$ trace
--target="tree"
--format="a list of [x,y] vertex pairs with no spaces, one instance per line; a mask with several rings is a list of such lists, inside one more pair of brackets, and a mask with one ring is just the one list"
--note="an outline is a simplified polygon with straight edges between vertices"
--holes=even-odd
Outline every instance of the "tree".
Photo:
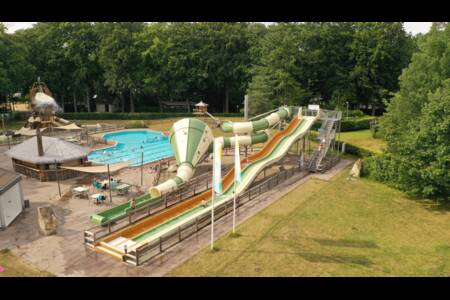
[[115,22],[113,23],[102,23],[98,25],[101,38],[98,57],[100,65],[103,71],[104,79],[104,84],[110,92],[119,95],[121,102],[121,111],[125,112],[125,99],[127,94],[130,101],[130,110],[134,113],[134,108],[133,93],[142,88],[142,83],[141,72],[142,74],[141,54],[139,50],[135,47],[137,38],[144,28],[143,22]]
[[390,93],[398,90],[398,77],[401,73],[402,69],[406,67],[410,61],[412,46],[412,41],[405,31],[402,23],[398,22],[391,23],[381,22],[363,22],[354,24],[355,29],[351,48],[354,61],[354,67],[350,74],[350,78],[355,87],[355,93],[359,104],[363,104],[372,106],[372,113],[374,114],[376,107],[382,108],[384,104],[383,100],[390,98]]
[[75,68],[74,72],[72,74],[72,84],[77,87],[85,95],[87,111],[91,112],[91,91],[99,88],[99,82],[103,79],[100,67],[98,63],[98,50],[100,41],[100,37],[95,27],[95,24],[88,22],[63,22],[58,25],[61,30],[67,33],[67,40],[63,45],[65,60],[70,62]]
[[6,97],[9,97],[16,92],[23,92],[31,82],[34,71],[33,66],[26,60],[27,50],[22,44],[15,40],[13,36],[5,32],[5,27],[0,24],[0,97],[2,102],[6,100]]
[[418,40],[418,52],[413,55],[410,65],[403,72],[400,78],[400,90],[395,95],[387,108],[387,112],[380,122],[387,144],[387,151],[383,156],[372,159],[369,163],[370,172],[373,176],[413,195],[417,196],[448,200],[450,188],[450,147],[450,80],[450,26],[446,25],[445,29],[432,28],[430,32]]
[[252,79],[248,90],[251,114],[259,113],[268,108],[273,108],[284,103],[287,98],[290,102],[290,104],[301,103],[311,96],[310,92],[297,80],[296,75],[298,72],[298,55],[300,42],[299,37],[300,33],[297,24],[287,24],[286,23],[269,26],[268,31],[261,43],[261,59],[258,65],[253,66],[252,71]]

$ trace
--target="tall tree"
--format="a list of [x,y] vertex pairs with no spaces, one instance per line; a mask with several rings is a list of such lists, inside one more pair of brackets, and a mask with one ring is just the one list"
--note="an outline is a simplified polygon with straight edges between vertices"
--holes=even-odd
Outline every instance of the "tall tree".
[[16,92],[25,92],[31,81],[35,70],[33,66],[27,61],[27,49],[11,35],[5,32],[5,27],[0,23],[0,98],[2,102],[6,100],[6,97],[11,96]]
[[362,23],[355,23],[355,31],[352,46],[352,54],[354,58],[355,64],[350,76],[356,88],[356,96],[360,104],[364,104],[372,106],[373,113],[376,107],[383,107],[383,100],[389,98],[389,93],[394,92],[398,90],[398,77],[401,73],[402,69],[406,67],[410,61],[412,46],[411,40],[404,30],[402,23],[398,22],[391,23],[379,22],[366,22]]
[[411,63],[403,72],[400,78],[400,90],[393,98],[387,108],[387,112],[382,119],[381,125],[387,144],[387,150],[385,154],[370,161],[369,168],[374,177],[393,185],[413,195],[448,200],[450,189],[450,139],[450,67],[450,25],[443,26],[432,26],[431,31],[418,40],[418,52],[413,55]]
[[140,76],[142,72],[141,55],[140,51],[135,47],[137,38],[144,28],[144,23],[140,22],[115,22],[113,23],[103,23],[99,24],[99,31],[102,37],[100,42],[99,51],[99,63],[103,70],[105,86],[113,93],[119,95],[121,102],[121,111],[125,112],[125,100],[127,96],[130,101],[130,109],[133,113],[134,107],[133,94],[142,89],[142,81]]

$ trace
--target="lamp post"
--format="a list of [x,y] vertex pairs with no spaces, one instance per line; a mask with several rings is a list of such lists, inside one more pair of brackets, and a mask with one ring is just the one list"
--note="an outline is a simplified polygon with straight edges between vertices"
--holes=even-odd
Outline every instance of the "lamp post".
[[112,198],[111,183],[110,172],[109,163],[107,164],[108,180],[108,185],[110,200],[110,204],[112,204]]
[[143,170],[144,154],[144,148],[141,144],[141,187],[143,184]]
[[349,102],[347,101],[346,100],[347,110],[346,119],[348,119],[349,106]]
[[61,199],[61,193],[60,182],[58,169],[57,162],[56,160],[54,161],[55,165],[55,172],[57,180],[58,188],[59,192],[59,196]]

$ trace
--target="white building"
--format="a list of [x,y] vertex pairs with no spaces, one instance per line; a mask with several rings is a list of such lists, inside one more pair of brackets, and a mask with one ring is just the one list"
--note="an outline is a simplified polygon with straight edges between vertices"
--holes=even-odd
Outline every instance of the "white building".
[[24,209],[25,207],[22,188],[20,183],[21,179],[20,175],[14,172],[3,169],[0,168],[0,229],[4,230]]

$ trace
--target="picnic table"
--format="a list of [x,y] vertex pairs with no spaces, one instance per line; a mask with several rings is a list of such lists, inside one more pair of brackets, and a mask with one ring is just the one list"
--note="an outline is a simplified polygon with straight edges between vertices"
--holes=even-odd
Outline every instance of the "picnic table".
[[128,193],[131,187],[131,185],[124,183],[121,184],[116,187],[116,191],[117,190],[119,195],[124,195]]
[[82,197],[86,197],[87,199],[89,188],[82,186],[78,187],[72,189],[74,196]]
[[99,204],[104,202],[103,201],[107,198],[101,193],[96,193],[98,194],[94,194],[90,196],[94,201],[95,204]]

